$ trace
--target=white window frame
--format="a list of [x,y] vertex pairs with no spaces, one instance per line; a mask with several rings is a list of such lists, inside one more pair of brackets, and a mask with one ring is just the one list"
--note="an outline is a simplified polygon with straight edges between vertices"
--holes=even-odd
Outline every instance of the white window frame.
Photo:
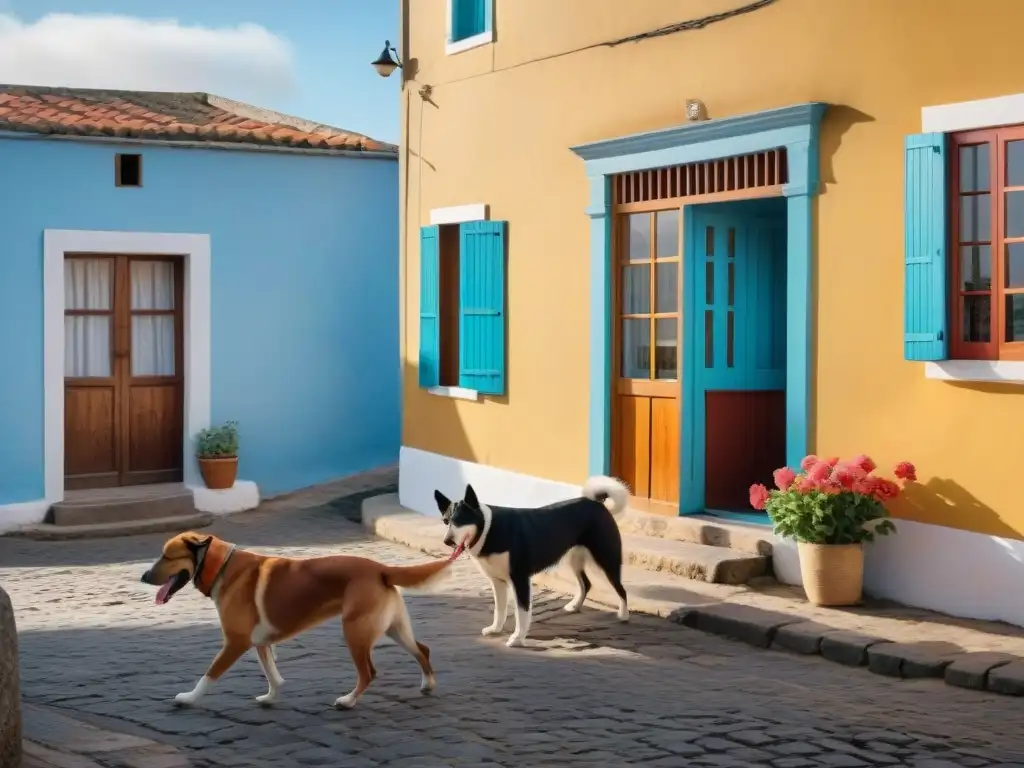
[[446,55],[452,55],[493,43],[494,39],[494,30],[495,0],[487,0],[491,5],[491,23],[490,28],[479,34],[456,41],[451,41],[453,20],[453,0],[446,0],[446,45],[445,49]]

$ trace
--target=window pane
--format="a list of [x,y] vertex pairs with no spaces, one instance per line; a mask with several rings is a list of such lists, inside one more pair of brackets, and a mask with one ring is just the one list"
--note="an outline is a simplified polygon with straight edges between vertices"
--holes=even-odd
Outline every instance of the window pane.
[[678,262],[657,264],[656,281],[656,313],[673,313],[678,311],[679,297],[678,274]]
[[1010,288],[1024,288],[1024,243],[1007,243],[1006,248],[1004,271],[1005,273],[1005,287]]
[[78,378],[93,377],[105,378],[111,376],[111,317],[102,315],[87,315],[85,316],[65,316],[65,376]]
[[991,203],[989,194],[971,196],[960,196],[960,225],[959,242],[985,242],[991,240]]
[[960,246],[961,266],[960,273],[962,291],[987,291],[991,289],[992,278],[991,273],[991,248],[987,245],[979,246]]
[[1010,294],[1005,296],[1005,342],[1024,342],[1024,294]]
[[639,265],[622,267],[622,291],[621,314],[650,314],[650,265]]
[[963,297],[963,340],[967,342],[989,342],[991,337],[991,296],[984,296],[972,295]]
[[734,368],[734,348],[735,342],[734,311],[728,310],[727,315],[726,364],[728,368]]
[[727,302],[730,307],[734,306],[735,302],[735,263],[730,261],[727,266],[728,270],[727,291]]
[[627,257],[628,261],[645,261],[650,259],[650,220],[651,214],[647,213],[627,215],[626,235],[627,241],[626,245]]
[[714,263],[710,261],[705,261],[705,303],[708,305],[714,305]]
[[657,258],[670,258],[678,256],[679,247],[679,210],[657,212],[656,217],[656,249]]
[[623,319],[622,324],[621,364],[620,368],[622,377],[637,379],[650,379],[650,322],[645,319]]
[[714,314],[712,310],[705,310],[704,324],[705,344],[705,367],[709,369],[714,368]]
[[64,266],[65,296],[65,310],[110,310],[112,306],[112,290],[113,264],[110,259],[74,259],[65,259]]
[[990,189],[990,182],[989,175],[990,163],[989,144],[982,144],[960,147],[959,158],[959,184],[961,192],[986,191]]
[[1024,186],[1024,140],[1008,141],[1005,146],[1006,154],[1006,186]]
[[714,226],[707,226],[705,232],[705,255],[712,258],[715,254],[715,249]]
[[143,315],[132,317],[131,328],[131,362],[132,376],[173,376],[175,372],[174,331],[174,315]]
[[131,309],[136,310],[174,310],[174,264],[166,261],[133,261],[130,266],[131,280]]
[[733,228],[729,228],[727,232],[727,256],[734,259],[735,255],[736,230]]
[[1005,237],[1024,237],[1024,191],[1005,192]]
[[676,379],[678,374],[677,357],[677,322],[676,318],[662,318],[655,321],[656,346],[655,369],[655,379]]

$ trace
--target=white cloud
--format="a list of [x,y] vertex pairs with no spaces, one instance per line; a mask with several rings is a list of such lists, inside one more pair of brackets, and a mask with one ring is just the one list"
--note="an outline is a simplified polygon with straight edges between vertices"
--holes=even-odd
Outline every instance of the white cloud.
[[181,25],[177,20],[153,20],[114,15],[50,14],[28,24],[11,15],[0,13],[0,83],[27,85],[170,91],[204,91],[244,101],[272,101],[293,95],[297,87],[290,46],[287,41],[258,25],[245,23],[232,27],[214,28]]

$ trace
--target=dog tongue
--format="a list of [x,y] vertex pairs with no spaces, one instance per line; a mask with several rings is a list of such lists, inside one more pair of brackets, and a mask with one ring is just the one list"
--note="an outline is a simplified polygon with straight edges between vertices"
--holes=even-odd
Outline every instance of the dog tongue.
[[176,578],[172,577],[161,587],[156,596],[155,601],[157,605],[162,605],[168,602],[171,588]]
[[450,557],[450,561],[453,561],[459,557],[465,548],[465,544],[459,544],[453,552]]

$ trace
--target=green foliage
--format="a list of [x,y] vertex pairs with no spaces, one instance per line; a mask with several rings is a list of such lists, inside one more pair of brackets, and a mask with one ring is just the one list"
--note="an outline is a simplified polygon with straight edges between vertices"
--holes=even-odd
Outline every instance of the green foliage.
[[229,421],[220,426],[207,428],[199,432],[196,439],[196,454],[198,459],[234,458],[238,457],[239,441],[237,422]]
[[851,491],[830,494],[817,490],[802,492],[792,488],[786,491],[772,490],[764,507],[772,521],[775,534],[794,539],[798,542],[826,545],[854,544],[873,541],[876,535],[888,535],[895,532],[896,528],[883,503],[871,496]]

